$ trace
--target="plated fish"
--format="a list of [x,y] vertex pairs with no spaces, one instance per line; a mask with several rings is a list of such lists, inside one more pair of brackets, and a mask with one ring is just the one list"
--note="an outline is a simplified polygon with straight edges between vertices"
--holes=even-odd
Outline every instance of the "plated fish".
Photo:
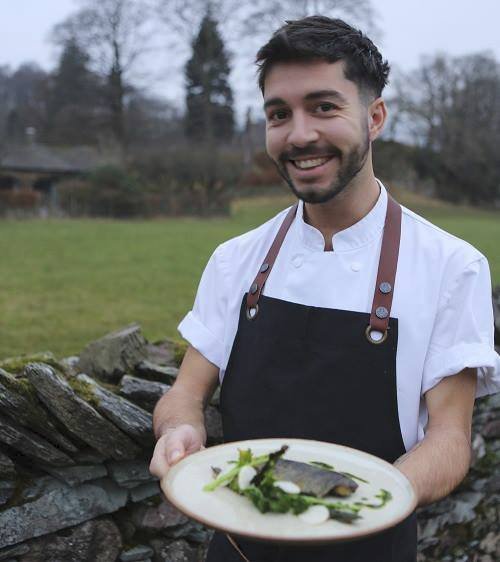
[[298,486],[303,494],[319,497],[324,497],[328,495],[347,497],[356,491],[358,484],[352,479],[335,471],[304,463],[280,458],[277,460],[273,469],[273,475],[277,480],[290,481]]

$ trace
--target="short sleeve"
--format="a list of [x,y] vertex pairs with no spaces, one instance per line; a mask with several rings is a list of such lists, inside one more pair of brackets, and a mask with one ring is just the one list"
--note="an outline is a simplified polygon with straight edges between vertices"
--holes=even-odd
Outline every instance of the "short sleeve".
[[422,386],[422,395],[437,384],[445,377],[456,374],[466,368],[477,368],[478,378],[476,397],[494,393],[500,391],[500,358],[494,348],[494,324],[490,273],[487,258],[481,257],[468,265],[445,287],[435,322],[424,366]]
[[178,330],[187,341],[211,362],[220,368],[222,363],[224,344],[225,320],[227,305],[226,277],[222,268],[220,252],[220,246],[213,254],[209,260],[202,275],[198,288],[193,307],[178,325]]

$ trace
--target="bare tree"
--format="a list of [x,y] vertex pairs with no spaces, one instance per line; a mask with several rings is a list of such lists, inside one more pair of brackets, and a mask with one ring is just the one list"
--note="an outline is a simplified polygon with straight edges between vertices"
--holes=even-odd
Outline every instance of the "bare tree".
[[127,85],[139,77],[139,65],[144,56],[152,47],[152,29],[150,3],[145,0],[81,0],[81,9],[56,26],[53,31],[53,39],[56,44],[63,45],[72,40],[76,42],[82,50],[89,54],[94,70],[100,73],[107,81],[107,96],[112,129],[116,138],[121,145],[126,145],[126,133],[124,121],[124,107],[127,90]]
[[454,200],[465,199],[473,203],[499,200],[500,196],[500,162],[497,155],[500,142],[500,65],[491,54],[482,53],[452,58],[443,54],[423,59],[422,63],[418,69],[401,77],[397,83],[396,110],[400,121],[407,125],[414,136],[414,141],[424,149],[420,167],[436,180],[438,193],[443,197]]

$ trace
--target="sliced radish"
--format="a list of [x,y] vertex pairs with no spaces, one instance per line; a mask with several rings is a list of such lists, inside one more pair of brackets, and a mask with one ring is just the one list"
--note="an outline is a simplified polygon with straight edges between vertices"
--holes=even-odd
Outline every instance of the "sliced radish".
[[250,486],[251,481],[257,473],[253,467],[247,465],[242,467],[238,474],[238,485],[240,490],[244,490]]
[[302,522],[312,525],[316,525],[321,524],[328,520],[330,515],[328,508],[322,505],[313,505],[304,512],[298,515],[298,516]]
[[296,484],[290,481],[278,481],[274,482],[274,487],[277,487],[283,491],[290,494],[299,494],[301,491],[300,487]]

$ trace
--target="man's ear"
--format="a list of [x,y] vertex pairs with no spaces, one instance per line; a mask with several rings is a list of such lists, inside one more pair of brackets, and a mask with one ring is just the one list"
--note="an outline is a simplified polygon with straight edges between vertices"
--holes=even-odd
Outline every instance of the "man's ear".
[[387,118],[387,108],[382,97],[378,97],[369,104],[368,109],[368,123],[369,137],[372,142],[379,136],[383,129]]

